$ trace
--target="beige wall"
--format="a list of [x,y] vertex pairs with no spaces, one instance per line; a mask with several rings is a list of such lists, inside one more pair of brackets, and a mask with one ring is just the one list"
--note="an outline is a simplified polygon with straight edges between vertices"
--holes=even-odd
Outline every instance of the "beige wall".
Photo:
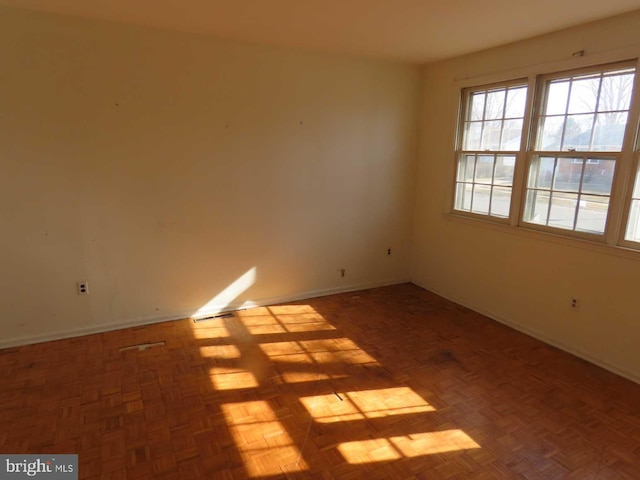
[[[0,346],[194,314],[222,292],[226,293],[209,308],[299,297],[407,280],[419,88],[419,69],[410,66],[228,42],[188,34],[1,9],[0,18],[0,208],[3,230],[0,240]],[[244,282],[236,293],[224,289],[255,267],[255,283]],[[91,294],[82,297],[76,294],[76,281],[88,280]],[[344,279],[336,270],[346,268]]]
[[[423,71],[423,102],[413,242],[414,252],[412,278],[418,284],[589,359],[640,382],[640,293],[640,253],[624,253],[605,247],[595,248],[581,242],[559,240],[547,235],[526,233],[454,219],[446,214],[452,181],[454,133],[456,124],[456,106],[461,79],[509,76],[508,71],[524,72],[547,67],[551,61],[568,69],[579,64],[616,56],[615,51],[639,44],[637,33],[640,29],[640,12],[428,66]],[[572,59],[572,52],[585,49],[585,57]],[[579,309],[573,310],[570,305],[572,297],[579,298]]]

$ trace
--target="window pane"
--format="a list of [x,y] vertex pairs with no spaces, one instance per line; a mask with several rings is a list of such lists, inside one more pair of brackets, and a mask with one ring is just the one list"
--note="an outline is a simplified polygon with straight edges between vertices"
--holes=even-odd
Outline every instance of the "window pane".
[[552,184],[555,164],[555,158],[551,157],[539,157],[533,159],[531,163],[528,181],[528,186],[532,188],[537,188],[550,189]]
[[456,187],[456,196],[455,207],[457,210],[470,211],[471,207],[471,202],[473,185],[464,183],[458,183]]
[[611,112],[609,113],[601,113],[597,114],[593,142],[591,149],[593,151],[621,151],[628,114],[627,112]]
[[537,150],[552,151],[559,151],[561,147],[562,136],[565,117],[542,117]]
[[549,215],[548,224],[550,226],[566,229],[573,230],[574,220],[575,218],[578,195],[574,194],[558,192],[553,192],[551,199],[551,207]]
[[507,187],[494,187],[492,193],[491,210],[491,214],[495,216],[503,217],[507,218],[509,216],[509,212],[511,196],[511,188]]
[[546,191],[529,190],[527,193],[527,206],[525,210],[525,216],[524,220],[531,223],[546,225],[547,221],[549,203],[550,193]]
[[617,111],[629,109],[634,77],[632,73],[604,76],[602,83],[598,111]]
[[553,187],[554,190],[560,190],[578,192],[580,188],[580,183],[582,174],[583,160],[579,158],[559,158],[557,164]]
[[501,89],[502,90],[492,91],[487,94],[487,98],[485,112],[485,119],[491,120],[492,119],[500,119],[504,116],[505,90]]
[[475,155],[463,155],[460,160],[458,164],[458,168],[457,181],[473,181],[474,173],[475,159]]
[[476,166],[475,175],[475,182],[479,183],[492,184],[494,165],[494,155],[478,155]]
[[581,191],[584,193],[588,193],[610,195],[611,191],[615,166],[615,160],[597,159],[589,159],[585,165]]
[[599,76],[589,78],[577,79],[572,82],[568,113],[590,113],[596,111],[596,102],[600,86],[600,76]]
[[469,120],[482,120],[484,115],[485,92],[476,92],[471,94],[471,107],[470,111]]
[[515,120],[505,120],[502,133],[502,137],[500,143],[500,150],[505,151],[516,151],[520,150],[520,146],[522,134],[523,124],[522,119],[517,119]]
[[467,123],[465,127],[464,138],[465,136],[464,149],[467,150],[480,150],[481,146],[481,136],[482,122],[473,122],[471,123]]
[[548,84],[547,101],[545,111],[545,115],[554,115],[566,113],[568,92],[569,88],[569,81],[555,81]]
[[487,214],[489,213],[489,206],[491,191],[491,186],[487,185],[483,185],[475,184],[473,191],[473,195],[472,212],[476,213]]
[[609,197],[582,195],[579,202],[576,230],[600,234],[604,233],[609,203]]
[[569,150],[573,149],[581,151],[585,151],[589,150],[592,131],[593,129],[594,115],[590,114],[582,114],[578,115],[571,115],[567,116],[566,121],[564,137],[562,146],[562,150]]
[[509,155],[499,155],[496,159],[495,169],[494,176],[494,184],[499,185],[512,185],[515,165],[515,156]]
[[482,133],[482,138],[481,149],[486,150],[499,150],[502,121],[488,121],[484,123],[484,129]]
[[510,88],[507,95],[506,109],[505,112],[505,118],[520,118],[524,117],[524,113],[526,101],[526,87]]

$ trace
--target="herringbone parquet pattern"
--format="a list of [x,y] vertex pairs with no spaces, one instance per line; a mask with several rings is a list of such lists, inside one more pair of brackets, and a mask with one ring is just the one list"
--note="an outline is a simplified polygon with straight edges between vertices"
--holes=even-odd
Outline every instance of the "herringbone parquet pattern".
[[[183,320],[0,351],[0,453],[79,453],[81,479],[359,479],[573,479],[577,480],[640,479],[640,386],[623,379],[409,284],[237,312],[235,317],[198,323]],[[162,341],[166,346],[120,352],[120,346]]]

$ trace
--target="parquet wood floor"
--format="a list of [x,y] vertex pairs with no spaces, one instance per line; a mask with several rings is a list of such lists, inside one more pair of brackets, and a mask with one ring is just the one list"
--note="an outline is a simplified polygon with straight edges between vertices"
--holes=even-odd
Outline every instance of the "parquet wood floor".
[[[235,317],[197,323],[181,320],[0,351],[0,453],[78,453],[81,479],[392,479],[572,479],[579,480],[640,479],[640,386],[519,333],[410,284],[406,284],[238,312]],[[166,346],[120,352],[122,346],[165,341]]]

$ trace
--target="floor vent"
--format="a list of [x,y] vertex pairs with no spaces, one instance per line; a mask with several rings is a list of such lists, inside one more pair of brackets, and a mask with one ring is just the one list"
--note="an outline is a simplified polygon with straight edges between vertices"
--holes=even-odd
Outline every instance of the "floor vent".
[[161,342],[146,343],[140,344],[121,347],[119,350],[121,352],[125,351],[134,350],[143,351],[153,347],[161,346],[165,346],[167,342],[163,341],[159,341]]
[[232,312],[225,312],[214,315],[205,317],[193,318],[193,323],[198,323],[210,320],[228,318],[234,317],[234,313]]

